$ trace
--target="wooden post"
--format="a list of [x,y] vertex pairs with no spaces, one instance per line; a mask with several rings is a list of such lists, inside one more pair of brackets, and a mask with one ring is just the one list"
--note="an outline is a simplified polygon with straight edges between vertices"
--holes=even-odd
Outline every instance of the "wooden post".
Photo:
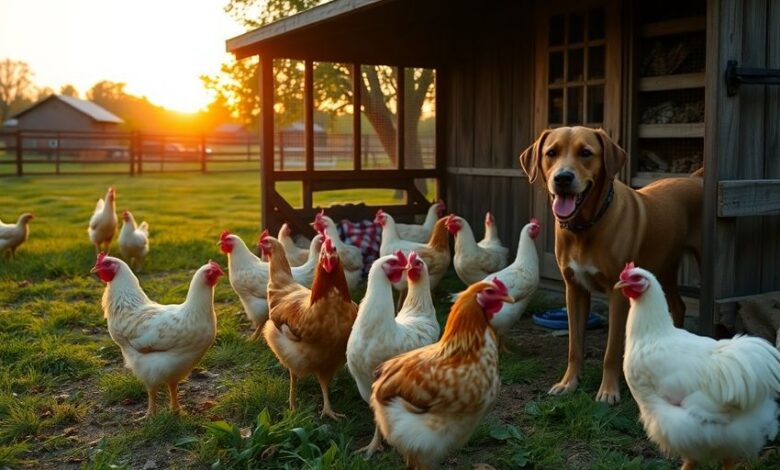
[[200,137],[200,159],[201,173],[206,173],[207,169],[207,160],[206,145],[206,141],[205,136],[203,132],[201,132]]
[[270,219],[271,213],[269,200],[274,190],[274,134],[274,121],[273,96],[274,92],[273,81],[273,60],[271,56],[266,56],[261,58],[259,65],[261,117],[261,226],[269,227],[272,223]]
[[131,131],[129,138],[129,173],[131,177],[135,175],[135,164],[136,142],[136,131]]
[[361,123],[362,116],[361,107],[361,84],[362,76],[360,64],[352,64],[352,81],[353,103],[353,169],[358,171],[362,169],[362,147],[361,132],[362,134]]
[[143,162],[144,156],[143,137],[141,131],[138,131],[136,136],[137,160],[137,174],[142,176],[143,172]]
[[447,192],[446,189],[446,160],[445,147],[446,123],[445,119],[446,113],[446,101],[444,97],[449,95],[448,82],[442,77],[448,75],[446,71],[443,75],[440,67],[435,70],[435,78],[434,82],[435,92],[435,135],[434,147],[435,155],[435,165],[437,176],[437,197],[446,201]]
[[313,64],[311,60],[306,60],[304,72],[304,148],[305,168],[306,176],[302,183],[302,199],[304,208],[309,209],[313,207],[313,198],[310,175],[314,170],[314,115],[313,102],[314,98],[313,81]]
[[59,175],[60,173],[60,160],[61,156],[60,154],[61,136],[60,132],[57,132],[56,135],[55,158],[55,174]]
[[397,141],[396,146],[397,168],[403,170],[405,167],[405,89],[406,85],[405,80],[405,67],[396,67],[397,81],[397,104],[396,108],[397,116]]
[[16,158],[17,176],[23,176],[23,141],[22,134],[21,130],[17,130],[16,135]]

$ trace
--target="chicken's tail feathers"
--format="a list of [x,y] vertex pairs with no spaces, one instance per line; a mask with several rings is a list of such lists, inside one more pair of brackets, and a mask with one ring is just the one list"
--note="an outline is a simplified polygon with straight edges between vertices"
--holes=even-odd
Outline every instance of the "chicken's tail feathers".
[[453,303],[455,303],[460,295],[463,293],[461,292],[454,292],[456,293],[451,293],[448,297],[449,301]]
[[145,221],[143,221],[138,227],[138,229],[148,236],[149,232],[149,226],[147,222]]
[[720,396],[722,402],[735,404],[742,409],[748,408],[768,397],[775,399],[780,395],[780,352],[772,345],[762,338],[745,336],[737,336],[729,342],[715,350],[713,357],[717,362],[717,372],[711,379],[718,382],[715,390]]

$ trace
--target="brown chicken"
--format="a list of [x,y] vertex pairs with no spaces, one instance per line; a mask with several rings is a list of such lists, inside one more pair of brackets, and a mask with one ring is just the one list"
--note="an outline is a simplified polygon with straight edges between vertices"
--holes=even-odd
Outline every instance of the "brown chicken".
[[498,368],[498,345],[496,335],[489,323],[505,302],[513,302],[505,286],[498,278],[473,284],[460,295],[450,311],[443,335],[438,342],[392,358],[378,367],[372,390],[371,402],[376,422],[384,438],[406,459],[409,466],[418,469],[434,468],[448,453],[465,444],[482,418],[494,404],[498,394],[500,383]]
[[269,308],[269,320],[263,330],[264,337],[282,365],[288,369],[290,374],[290,409],[297,409],[296,386],[298,378],[311,374],[316,376],[321,388],[324,403],[321,415],[337,419],[344,416],[334,412],[329,401],[328,385],[336,372],[345,362],[347,342],[359,308],[351,299],[343,267],[331,239],[325,236],[320,253],[311,290],[295,282],[283,247],[279,241],[264,232],[259,242],[264,255],[268,257],[270,265],[267,297]]

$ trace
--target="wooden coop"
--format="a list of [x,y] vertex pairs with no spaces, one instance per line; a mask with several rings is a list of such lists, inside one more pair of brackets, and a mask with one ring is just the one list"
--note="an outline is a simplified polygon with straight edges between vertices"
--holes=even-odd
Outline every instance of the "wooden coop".
[[[701,274],[688,260],[681,271],[681,284],[690,286],[688,297],[699,298],[700,330],[708,334],[724,314],[733,313],[740,299],[780,289],[780,87],[770,85],[780,82],[780,1],[701,0],[692,2],[608,0],[508,0],[485,3],[443,0],[336,0],[228,40],[226,48],[240,59],[259,55],[262,151],[262,223],[275,229],[285,220],[304,233],[317,209],[317,192],[355,188],[391,188],[404,193],[401,205],[383,208],[400,219],[426,212],[434,192],[445,199],[449,210],[470,220],[478,237],[486,210],[495,212],[503,242],[514,249],[521,228],[533,215],[540,219],[547,234],[539,239],[542,277],[554,281],[561,278],[554,259],[553,223],[547,195],[530,185],[516,158],[544,128],[567,125],[602,127],[629,152],[629,160],[620,178],[638,188],[660,177],[689,173],[704,164],[705,178],[703,253]],[[283,168],[278,155],[278,130],[292,120],[305,123],[301,165]],[[314,129],[333,100],[333,86],[341,87],[342,118],[323,127],[347,129],[342,134],[315,138]],[[302,190],[300,205],[285,200],[277,189],[282,184],[298,184]],[[333,216],[355,219],[372,218],[376,208],[358,206]],[[298,86],[301,101],[280,103],[279,96]],[[421,89],[430,81],[431,91],[424,97],[432,106],[421,103]],[[331,73],[326,86],[319,78]]]

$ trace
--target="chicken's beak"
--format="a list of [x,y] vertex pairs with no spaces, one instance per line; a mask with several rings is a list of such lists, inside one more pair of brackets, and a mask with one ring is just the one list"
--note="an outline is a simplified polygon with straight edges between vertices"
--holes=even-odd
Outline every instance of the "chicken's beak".
[[90,273],[97,273],[100,269],[98,265],[96,265],[91,268]]
[[221,241],[220,239],[216,244],[217,246],[221,246],[223,243],[222,239]]
[[630,285],[622,280],[620,280],[614,285],[613,289],[619,289],[624,287],[628,287],[626,286]]
[[503,302],[511,304],[515,302],[513,297],[509,295],[507,295],[500,298]]

